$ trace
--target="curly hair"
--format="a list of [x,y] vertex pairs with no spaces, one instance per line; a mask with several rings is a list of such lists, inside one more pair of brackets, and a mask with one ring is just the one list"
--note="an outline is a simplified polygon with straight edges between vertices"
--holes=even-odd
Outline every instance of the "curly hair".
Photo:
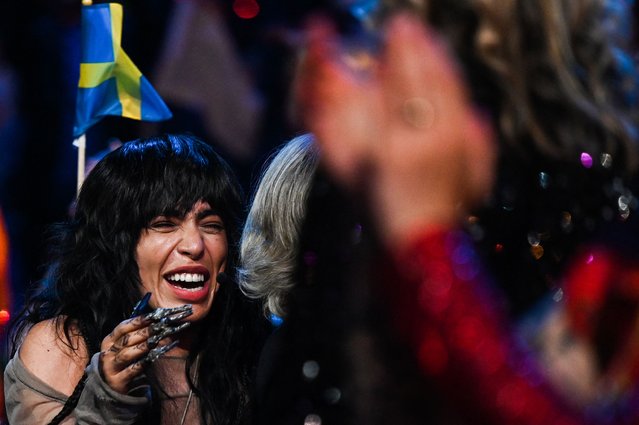
[[238,281],[241,289],[250,298],[264,300],[264,310],[267,315],[271,313],[281,317],[285,315],[286,296],[293,286],[300,232],[306,213],[306,204],[314,175],[319,162],[319,153],[311,134],[304,134],[293,139],[281,147],[273,155],[268,166],[264,171],[258,186],[243,230],[240,245],[241,266],[238,270]]
[[[225,224],[229,246],[228,269],[232,271],[237,263],[237,243],[243,208],[241,189],[229,166],[211,147],[194,137],[185,135],[167,135],[127,142],[100,161],[87,177],[81,189],[73,219],[56,227],[52,259],[47,275],[36,290],[29,296],[13,330],[13,355],[18,348],[20,340],[30,326],[41,321],[54,318],[65,332],[59,338],[73,349],[71,332],[79,328],[90,355],[99,350],[100,342],[119,323],[128,317],[140,295],[141,284],[135,252],[141,233],[154,217],[167,213],[186,214],[198,200],[203,200],[216,208]],[[243,316],[248,310],[241,293],[234,285],[222,284],[215,301],[187,362],[188,369],[194,367],[196,356],[201,353],[194,391],[201,397],[202,417],[217,424],[244,423],[240,420],[242,409],[248,405],[248,369],[251,359],[242,357],[247,351],[241,336],[250,331]]]

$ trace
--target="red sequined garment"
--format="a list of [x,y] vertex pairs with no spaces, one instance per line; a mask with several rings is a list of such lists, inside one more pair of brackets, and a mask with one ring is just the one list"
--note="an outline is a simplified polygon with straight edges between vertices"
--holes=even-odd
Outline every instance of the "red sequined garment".
[[636,408],[627,409],[621,418],[617,411],[605,417],[598,413],[574,411],[551,389],[538,372],[536,365],[514,343],[509,320],[498,303],[499,297],[495,294],[479,264],[474,248],[464,234],[444,231],[428,231],[417,238],[396,256],[396,264],[403,282],[388,282],[392,301],[393,316],[400,331],[416,352],[421,370],[436,382],[449,400],[476,423],[510,425],[604,423],[627,424],[639,424],[639,416],[629,415],[627,411],[638,413]]

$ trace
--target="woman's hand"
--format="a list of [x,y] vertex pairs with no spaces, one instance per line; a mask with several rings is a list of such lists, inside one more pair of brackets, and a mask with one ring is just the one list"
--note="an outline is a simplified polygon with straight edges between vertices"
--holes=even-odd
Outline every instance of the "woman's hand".
[[375,57],[362,51],[355,54],[344,51],[330,27],[324,23],[314,24],[309,31],[309,46],[298,81],[297,95],[305,121],[320,143],[323,163],[341,183],[352,188],[363,190],[370,196],[372,211],[377,220],[380,233],[391,244],[403,242],[419,227],[456,225],[464,213],[488,193],[492,184],[495,152],[490,129],[470,102],[463,82],[454,62],[436,37],[414,18],[402,15],[392,19],[386,27],[384,51]]
[[170,337],[189,326],[190,322],[179,322],[192,313],[190,304],[185,306],[168,309],[160,308],[151,313],[122,321],[102,342],[99,365],[102,378],[111,388],[120,393],[125,394],[129,391],[131,382],[143,372],[144,366],[154,361],[175,346],[179,342]]
[[129,383],[143,372],[143,365],[140,361],[150,350],[147,340],[151,335],[149,326],[152,322],[143,316],[139,316],[122,322],[102,341],[99,366],[101,375],[104,380],[111,388],[120,393],[125,394],[129,391]]

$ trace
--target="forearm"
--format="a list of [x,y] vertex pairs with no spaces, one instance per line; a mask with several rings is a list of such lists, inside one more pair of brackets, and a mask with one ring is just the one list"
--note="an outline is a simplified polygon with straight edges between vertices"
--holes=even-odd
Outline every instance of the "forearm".
[[399,329],[408,340],[416,353],[421,370],[437,382],[440,389],[464,411],[480,417],[487,423],[504,425],[548,424],[552,423],[577,424],[582,422],[541,381],[533,365],[518,353],[508,329],[507,320],[486,282],[486,278],[475,256],[474,248],[463,234],[439,230],[431,230],[413,239],[397,256],[397,265],[402,278],[401,289],[391,288],[398,294],[394,301],[393,310]]

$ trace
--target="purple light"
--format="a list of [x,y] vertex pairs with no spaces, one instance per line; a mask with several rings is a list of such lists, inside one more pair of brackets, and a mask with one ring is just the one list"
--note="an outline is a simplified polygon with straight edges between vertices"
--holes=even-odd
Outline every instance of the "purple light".
[[583,166],[587,168],[591,168],[593,164],[593,160],[590,154],[583,152],[581,155],[580,159]]

